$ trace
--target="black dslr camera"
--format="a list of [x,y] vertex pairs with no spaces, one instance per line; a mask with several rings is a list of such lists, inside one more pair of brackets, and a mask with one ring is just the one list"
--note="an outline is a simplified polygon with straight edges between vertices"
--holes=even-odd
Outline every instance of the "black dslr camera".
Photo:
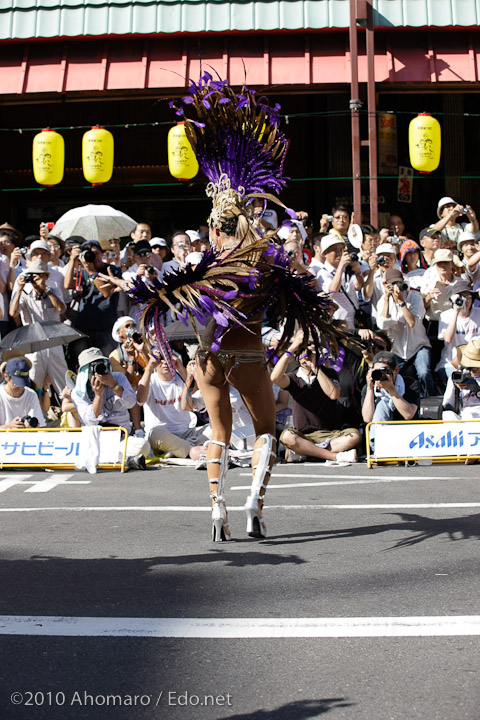
[[21,418],[20,417],[20,421],[24,423],[29,427],[33,428],[37,428],[39,424],[39,420],[36,417],[27,415]]
[[393,377],[393,373],[391,369],[385,368],[380,368],[372,370],[371,377],[373,381],[384,381],[389,379]]
[[24,273],[23,276],[25,280],[25,283],[31,283],[34,281],[34,277],[33,273]]
[[101,359],[93,361],[90,365],[90,372],[89,370],[90,377],[96,374],[101,375],[107,375],[110,371],[110,366],[109,362]]
[[130,327],[126,329],[125,334],[125,339],[127,340],[131,339],[134,343],[141,344],[143,340],[142,336],[134,327]]
[[95,261],[96,257],[96,253],[94,252],[90,249],[86,249],[81,253],[80,257],[87,263],[92,263]]

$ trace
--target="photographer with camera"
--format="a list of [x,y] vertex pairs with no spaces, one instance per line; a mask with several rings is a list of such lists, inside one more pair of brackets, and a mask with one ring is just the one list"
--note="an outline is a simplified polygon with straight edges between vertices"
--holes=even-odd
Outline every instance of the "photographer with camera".
[[372,318],[376,319],[377,306],[380,299],[384,293],[384,276],[388,269],[395,267],[396,263],[396,251],[394,246],[390,243],[386,242],[381,244],[376,247],[375,252],[371,252],[368,259],[369,271],[366,275],[362,291],[362,295],[365,302],[370,301]]
[[[109,356],[113,372],[120,372],[126,376],[135,392],[149,360],[143,337],[138,331],[135,320],[129,316],[123,316],[116,321],[112,330],[112,337],[117,343],[117,347]],[[130,410],[130,415],[134,428],[135,436],[144,438],[144,432],[141,425],[141,408],[136,404]]]
[[[460,236],[463,231],[467,231],[476,234],[479,230],[479,224],[475,213],[470,205],[457,203],[452,197],[443,197],[439,202],[437,208],[437,217],[440,219],[434,224],[435,231],[440,232],[442,241],[445,248],[449,242],[456,246]],[[464,220],[459,222],[460,217]]]
[[[75,405],[82,423],[87,426],[100,425],[104,427],[123,427],[130,433],[132,425],[128,411],[136,404],[136,395],[124,374],[111,371],[110,361],[99,348],[90,347],[79,354],[79,370],[74,390],[71,394],[71,398]],[[129,468],[145,470],[145,457],[150,451],[150,446],[144,438],[129,436],[127,440],[127,464]],[[123,448],[119,448],[119,459],[123,454]]]
[[480,334],[480,308],[473,307],[473,289],[471,283],[465,280],[461,280],[456,283],[455,293],[450,296],[451,308],[441,313],[438,328],[438,338],[444,342],[443,348],[439,363],[435,369],[445,384],[456,367],[457,358],[456,351],[457,347],[469,342]]
[[353,329],[357,326],[356,319],[359,308],[359,301],[356,293],[363,288],[364,279],[360,264],[358,254],[348,254],[345,243],[339,242],[337,234],[328,234],[321,239],[321,249],[325,259],[323,268],[320,269],[317,278],[323,282],[323,291],[331,294],[333,301],[337,304],[338,308],[333,315],[333,319],[346,321],[348,329]]
[[431,345],[422,321],[425,314],[425,307],[420,293],[414,290],[410,290],[400,270],[392,268],[386,271],[384,278],[385,293],[379,300],[376,314],[378,327],[387,332],[392,341],[392,350],[397,356],[400,373],[408,365],[414,365],[421,387],[421,397],[427,397],[436,393],[430,365],[431,353]]
[[191,241],[189,236],[183,231],[176,231],[172,236],[172,240],[171,251],[173,255],[173,259],[163,263],[160,279],[161,281],[165,274],[172,270],[176,270],[185,267],[187,255],[191,252]]
[[[418,394],[415,390],[413,384],[408,378],[404,379],[399,373],[397,358],[394,353],[381,351],[374,358],[373,365],[367,374],[366,382],[362,394],[362,415],[364,423],[410,420],[415,419],[420,403]],[[372,447],[374,439],[374,428],[370,428],[370,439]]]
[[[459,368],[453,371],[448,381],[442,404],[442,420],[475,420],[480,419],[480,339],[473,339],[468,344],[457,347],[457,356]],[[476,460],[467,458],[465,462],[466,465],[473,464]]]
[[17,357],[9,360],[6,364],[3,376],[4,381],[0,386],[0,429],[15,429],[34,428],[39,426],[44,427],[46,423],[40,405],[38,397],[34,390],[29,387],[30,383],[29,372],[32,364],[24,357]]
[[[17,277],[16,290],[11,300],[9,313],[12,318],[21,318],[21,322],[25,326],[38,322],[49,321],[60,322],[62,313],[66,311],[60,289],[50,286],[50,267],[39,260],[30,263],[28,268]],[[64,380],[67,369],[63,347],[59,346],[48,348],[27,355],[32,364],[30,376],[37,387],[42,388],[46,376],[50,377],[57,394],[61,392],[64,386]]]
[[115,285],[106,282],[102,279],[102,275],[111,276],[118,279],[122,278],[120,268],[114,265],[107,265],[103,260],[103,252],[99,243],[95,241],[85,241],[79,246],[72,247],[65,274],[65,288],[74,291],[78,306],[78,311],[72,319],[72,326],[89,336],[69,344],[69,365],[74,369],[76,358],[80,352],[93,344],[101,349],[106,356],[114,349],[114,342],[111,336],[111,329],[118,316],[119,291]]

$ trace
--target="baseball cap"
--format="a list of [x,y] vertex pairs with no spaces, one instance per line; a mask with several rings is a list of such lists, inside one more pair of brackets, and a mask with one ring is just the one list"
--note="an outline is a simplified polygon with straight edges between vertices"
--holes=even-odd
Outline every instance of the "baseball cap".
[[428,236],[430,237],[435,234],[440,234],[440,231],[435,229],[435,228],[434,224],[432,224],[427,227],[422,229],[420,232],[419,237],[419,241],[420,241],[424,238],[422,237]]
[[385,253],[392,254],[396,255],[396,250],[394,246],[390,243],[381,243],[376,249],[376,255],[380,255]]
[[[335,245],[341,245],[342,243],[338,235],[330,235],[330,234],[323,237],[320,244],[321,249],[322,253],[328,252],[328,249]],[[346,248],[345,242],[343,244]]]
[[40,260],[36,260],[31,262],[23,273],[50,274],[50,270],[47,264]]
[[13,358],[8,361],[5,367],[5,372],[7,372],[16,386],[25,387],[30,383],[29,372],[30,366],[25,358]]
[[392,268],[387,270],[384,277],[385,282],[388,283],[403,282],[404,278],[402,272],[396,268]]
[[152,248],[157,246],[166,248],[169,246],[168,245],[165,239],[160,237],[154,237],[149,241]]
[[194,230],[187,230],[186,229],[185,234],[187,234],[190,239],[191,243],[195,242],[202,239],[198,231]]
[[70,250],[74,247],[81,246],[82,244],[87,242],[85,238],[83,236],[73,235],[66,239],[65,244],[65,248],[66,250]]
[[29,247],[29,253],[37,249],[41,249],[46,250],[50,255],[51,253],[50,248],[48,244],[45,240],[34,240]]
[[440,248],[435,251],[432,264],[439,262],[449,262],[447,261],[453,262],[453,255],[451,251],[445,248]]
[[437,215],[440,219],[441,215],[441,213],[440,215],[442,209],[445,205],[452,204],[457,205],[456,201],[452,198],[448,196],[445,196],[439,200],[437,207]]
[[104,355],[100,349],[95,347],[91,347],[83,351],[79,354],[78,359],[79,369],[87,365],[96,360],[102,360],[109,361],[109,359]]
[[133,245],[133,250],[134,254],[138,254],[138,253],[143,251],[147,251],[151,252],[151,246],[148,240],[140,240]]
[[457,241],[457,247],[460,251],[461,246],[464,242],[471,241],[476,242],[476,238],[474,234],[474,233],[468,231],[464,231],[460,233],[460,234]]
[[474,292],[472,284],[468,281],[460,278],[454,284],[452,288],[452,294],[455,294],[463,292],[468,292],[472,293]]

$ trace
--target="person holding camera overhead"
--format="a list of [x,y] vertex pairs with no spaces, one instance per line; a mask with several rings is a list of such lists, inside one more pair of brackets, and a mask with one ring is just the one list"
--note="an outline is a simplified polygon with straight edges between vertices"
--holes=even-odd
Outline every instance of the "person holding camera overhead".
[[[110,362],[100,349],[95,347],[90,347],[80,353],[78,360],[79,368],[75,388],[70,396],[77,409],[82,425],[91,426],[99,425],[105,427],[123,427],[130,433],[132,425],[128,411],[136,404],[136,395],[125,375],[119,372],[112,372]],[[127,464],[128,468],[144,470],[146,466],[145,457],[150,451],[149,443],[143,438],[130,435],[127,439]],[[119,452],[119,459],[123,453],[122,448]]]
[[425,314],[425,307],[420,293],[414,290],[410,290],[400,270],[391,268],[385,272],[384,280],[385,292],[378,302],[376,315],[378,328],[387,332],[392,341],[392,350],[397,356],[400,373],[408,365],[414,365],[421,387],[421,397],[427,397],[436,393],[430,365],[431,353],[431,345],[422,321]]
[[359,304],[357,292],[363,288],[364,279],[359,260],[358,255],[348,253],[344,242],[340,242],[337,234],[328,234],[321,239],[321,249],[325,259],[323,267],[318,271],[317,280],[321,278],[324,292],[330,292],[333,301],[339,306],[332,319],[346,321],[349,330],[356,328],[356,314],[359,309]]
[[79,246],[74,246],[71,251],[70,259],[66,267],[65,278],[65,289],[73,290],[80,301],[78,312],[72,321],[72,326],[89,336],[69,344],[69,351],[70,363],[72,368],[79,353],[93,344],[101,349],[106,356],[114,349],[115,344],[111,335],[111,329],[118,315],[118,309],[119,295],[116,286],[105,283],[100,274],[110,275],[117,278],[121,278],[121,269],[114,265],[106,265],[103,260],[103,252],[100,245],[97,241],[85,241]]
[[438,328],[438,338],[444,342],[444,347],[438,364],[435,369],[445,384],[455,369],[457,361],[456,348],[469,342],[480,334],[480,308],[473,307],[473,289],[471,283],[465,280],[461,280],[456,283],[455,294],[450,295],[451,308],[441,313]]
[[0,429],[19,429],[41,427],[45,426],[45,421],[36,392],[29,387],[30,383],[29,373],[31,366],[30,361],[24,357],[11,358],[6,364],[3,375],[4,382],[0,386]]
[[[415,419],[420,403],[418,394],[411,379],[403,378],[400,374],[396,355],[392,352],[381,351],[373,358],[373,364],[366,377],[366,383],[362,392],[362,416],[365,423],[410,420]],[[374,442],[374,428],[370,428],[370,443],[373,448]]]

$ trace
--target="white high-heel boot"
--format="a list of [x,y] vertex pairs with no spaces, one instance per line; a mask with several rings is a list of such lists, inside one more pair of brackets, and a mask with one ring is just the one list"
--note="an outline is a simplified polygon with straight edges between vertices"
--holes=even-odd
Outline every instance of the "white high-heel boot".
[[[251,488],[244,507],[247,515],[247,524],[246,531],[249,536],[259,538],[264,538],[267,534],[265,521],[262,516],[263,500],[267,486],[264,482],[266,475],[269,475],[277,454],[273,449],[276,440],[274,436],[269,434],[264,434],[257,437],[255,441],[252,457],[252,464],[254,454],[260,452],[257,463],[252,465],[253,475]],[[263,495],[260,494],[263,489]]]
[[225,498],[223,494],[226,474],[228,467],[228,447],[225,443],[215,440],[211,440],[209,444],[217,445],[222,448],[220,458],[207,459],[207,471],[209,464],[215,464],[219,466],[219,474],[217,478],[209,478],[209,483],[217,485],[217,491],[210,495],[213,502],[212,513],[211,517],[212,521],[212,540],[215,542],[231,541]]

